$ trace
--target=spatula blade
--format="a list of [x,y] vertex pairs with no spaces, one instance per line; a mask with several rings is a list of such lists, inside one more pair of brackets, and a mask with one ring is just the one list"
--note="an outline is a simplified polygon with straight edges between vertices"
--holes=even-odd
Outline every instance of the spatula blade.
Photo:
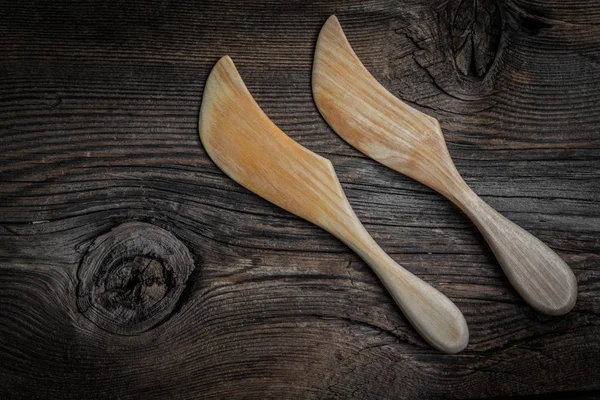
[[263,112],[250,94],[231,59],[225,55],[214,67],[206,83],[200,114],[199,133],[204,147],[213,161],[228,175],[237,182],[262,197],[284,209],[327,229],[339,213],[354,215],[348,204],[330,161],[314,153],[300,145],[280,130]]

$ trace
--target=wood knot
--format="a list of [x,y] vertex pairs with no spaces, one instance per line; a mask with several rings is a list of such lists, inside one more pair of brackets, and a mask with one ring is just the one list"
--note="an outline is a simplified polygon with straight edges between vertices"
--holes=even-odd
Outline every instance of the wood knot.
[[95,239],[89,248],[80,265],[78,275],[77,305],[82,314],[99,327],[109,332],[126,335],[134,335],[150,329],[167,318],[173,311],[186,285],[187,280],[194,268],[194,262],[188,248],[168,231],[150,224],[138,222],[131,222],[122,224]]
[[500,10],[495,0],[464,0],[459,2],[450,2],[451,6],[450,14],[452,15],[450,29],[455,64],[458,71],[465,76],[477,78],[483,78],[489,71],[498,53],[502,32],[502,22]]

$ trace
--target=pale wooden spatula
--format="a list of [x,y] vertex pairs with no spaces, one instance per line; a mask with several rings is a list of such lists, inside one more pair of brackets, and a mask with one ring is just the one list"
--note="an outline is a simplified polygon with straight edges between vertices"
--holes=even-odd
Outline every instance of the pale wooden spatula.
[[328,231],[349,246],[371,266],[417,331],[434,347],[445,352],[454,353],[462,350],[468,343],[468,329],[464,318],[459,310],[447,297],[431,286],[396,264],[374,241],[357,218],[346,198],[330,162],[298,144],[281,131],[261,110],[247,89],[230,58],[224,56],[213,69],[206,83],[200,114],[199,132],[202,144],[213,161],[228,175],[243,186],[280,207],[309,221]]
[[552,315],[559,315],[568,312],[575,305],[577,294],[577,284],[573,272],[558,255],[538,239],[498,213],[477,196],[466,184],[456,169],[447,149],[441,129],[437,120],[411,107],[388,92],[364,67],[348,42],[336,17],[332,15],[322,28],[316,46],[312,77],[313,94],[316,105],[327,122],[344,140],[371,158],[434,189],[448,198],[464,211],[482,233],[492,249],[509,280],[524,299],[537,310]]

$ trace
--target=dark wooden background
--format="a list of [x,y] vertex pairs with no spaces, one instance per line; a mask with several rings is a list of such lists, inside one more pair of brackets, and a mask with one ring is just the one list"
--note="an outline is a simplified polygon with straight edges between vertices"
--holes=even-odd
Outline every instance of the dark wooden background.
[[[600,4],[597,0],[297,1],[131,1],[0,1],[0,399],[309,398],[320,399],[479,398],[553,393],[561,398],[599,398],[600,374]],[[374,76],[400,98],[439,119],[456,165],[472,188],[499,211],[546,242],[572,266],[579,283],[578,305],[564,317],[548,317],[532,310],[515,294],[479,233],[465,216],[437,193],[364,157],[337,137],[319,115],[310,95],[311,59],[319,29],[330,14],[337,14],[354,49]],[[458,355],[442,355],[425,344],[409,325],[369,268],[335,238],[250,193],[222,174],[203,151],[196,131],[204,82],[215,61],[230,54],[260,106],[294,140],[331,160],[351,203],[371,234],[395,260],[448,295],[465,314],[472,334],[468,348]],[[176,270],[176,279],[167,279],[164,266],[147,273],[134,266],[159,257],[161,241],[148,239],[142,225],[129,225],[130,231],[143,230],[134,250],[122,250],[123,277],[111,281],[118,296],[96,306],[108,313],[100,323],[81,301],[88,276],[81,269],[97,238],[132,220],[161,227],[189,249],[193,272]],[[158,322],[140,330],[152,302],[166,292],[178,294],[167,298]]]

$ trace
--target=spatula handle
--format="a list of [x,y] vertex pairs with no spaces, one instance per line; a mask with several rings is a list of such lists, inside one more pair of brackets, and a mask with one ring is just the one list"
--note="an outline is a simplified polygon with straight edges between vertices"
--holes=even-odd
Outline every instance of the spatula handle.
[[430,345],[439,350],[446,353],[457,353],[465,348],[469,339],[469,334],[467,324],[463,315],[454,303],[441,292],[403,268],[381,249],[360,224],[354,231],[352,236],[336,235],[352,248],[375,272],[392,296],[396,303],[413,326]]
[[563,315],[572,309],[576,301],[577,295],[577,284],[575,276],[567,264],[549,247],[530,233],[509,220],[500,214],[476,195],[466,184],[461,195],[455,202],[469,217],[476,225],[488,243],[510,281],[520,295],[534,308],[549,315]]
[[381,252],[380,256],[366,260],[376,273],[406,317],[426,341],[439,350],[448,353],[457,353],[465,348],[469,339],[468,328],[464,316],[453,302],[436,289],[400,266],[385,253]]

